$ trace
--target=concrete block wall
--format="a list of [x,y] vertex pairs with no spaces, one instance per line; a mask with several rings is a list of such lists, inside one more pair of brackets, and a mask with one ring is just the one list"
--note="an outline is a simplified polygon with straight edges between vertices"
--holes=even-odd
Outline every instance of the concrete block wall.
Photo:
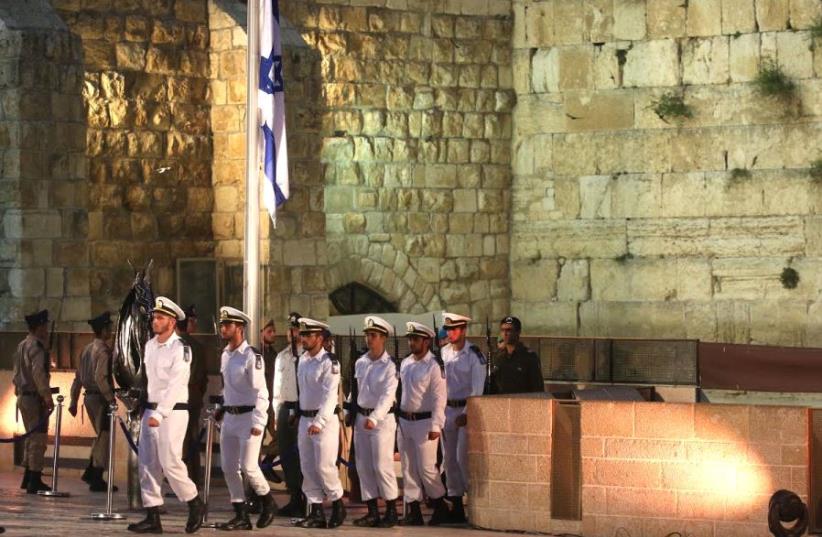
[[[707,0],[685,3],[662,0],[514,0],[513,66],[517,105],[514,111],[511,275],[512,309],[530,319],[529,330],[558,335],[697,338],[709,341],[807,346],[821,345],[819,312],[818,183],[808,171],[822,154],[819,96],[822,54],[809,29],[822,13],[822,5],[812,1]],[[761,67],[773,61],[797,86],[791,98],[764,97],[753,84]],[[666,93],[680,95],[692,110],[692,118],[659,117],[653,105]],[[779,278],[786,267],[799,272],[798,287],[785,288]]]

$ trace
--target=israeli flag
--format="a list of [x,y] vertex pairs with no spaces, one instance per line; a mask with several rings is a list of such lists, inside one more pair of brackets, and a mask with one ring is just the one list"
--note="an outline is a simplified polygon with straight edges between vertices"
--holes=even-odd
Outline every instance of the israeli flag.
[[276,226],[276,209],[289,198],[289,189],[286,133],[285,128],[284,87],[282,68],[282,59],[280,19],[278,0],[253,0],[262,2],[260,13],[260,59],[258,99],[259,117],[261,132],[257,153],[263,157],[264,185],[264,203],[274,225]]

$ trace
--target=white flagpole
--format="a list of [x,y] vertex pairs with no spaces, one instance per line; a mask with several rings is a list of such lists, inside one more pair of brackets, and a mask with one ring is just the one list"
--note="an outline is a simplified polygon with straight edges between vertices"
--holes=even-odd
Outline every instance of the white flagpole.
[[259,47],[259,0],[248,0],[247,23],[247,95],[246,124],[247,132],[246,177],[245,233],[244,250],[244,285],[243,308],[252,321],[246,331],[246,336],[251,345],[259,346],[260,294],[259,275],[260,271],[259,192],[259,161],[257,153],[260,128],[258,122],[258,97],[260,52]]

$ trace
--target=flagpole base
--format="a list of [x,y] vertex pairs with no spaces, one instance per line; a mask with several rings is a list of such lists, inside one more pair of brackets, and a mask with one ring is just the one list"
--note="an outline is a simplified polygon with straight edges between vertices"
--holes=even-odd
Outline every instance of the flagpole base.
[[93,520],[123,520],[127,518],[126,516],[118,513],[92,513],[89,517]]
[[52,490],[50,491],[38,491],[38,495],[46,497],[52,497],[56,498],[69,497],[71,493]]

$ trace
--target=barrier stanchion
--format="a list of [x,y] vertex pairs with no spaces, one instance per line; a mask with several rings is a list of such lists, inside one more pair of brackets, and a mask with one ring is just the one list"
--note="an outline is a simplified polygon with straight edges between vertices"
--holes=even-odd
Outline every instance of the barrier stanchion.
[[206,441],[205,464],[205,472],[203,493],[203,497],[205,505],[202,528],[217,528],[217,523],[208,523],[208,519],[210,496],[210,488],[212,472],[213,446],[215,425],[214,414],[216,407],[212,404],[207,409],[207,414],[205,419],[206,423]]
[[124,515],[112,512],[113,504],[114,461],[115,434],[117,404],[115,400],[109,406],[109,428],[108,481],[106,511],[102,513],[92,513],[91,518],[95,520],[122,520],[126,518]]
[[58,395],[56,399],[57,401],[55,423],[55,436],[53,454],[53,460],[52,481],[51,490],[38,492],[39,495],[47,497],[67,497],[71,495],[67,492],[60,492],[58,489],[58,475],[59,465],[58,467],[60,449],[62,412],[64,399],[63,395]]

